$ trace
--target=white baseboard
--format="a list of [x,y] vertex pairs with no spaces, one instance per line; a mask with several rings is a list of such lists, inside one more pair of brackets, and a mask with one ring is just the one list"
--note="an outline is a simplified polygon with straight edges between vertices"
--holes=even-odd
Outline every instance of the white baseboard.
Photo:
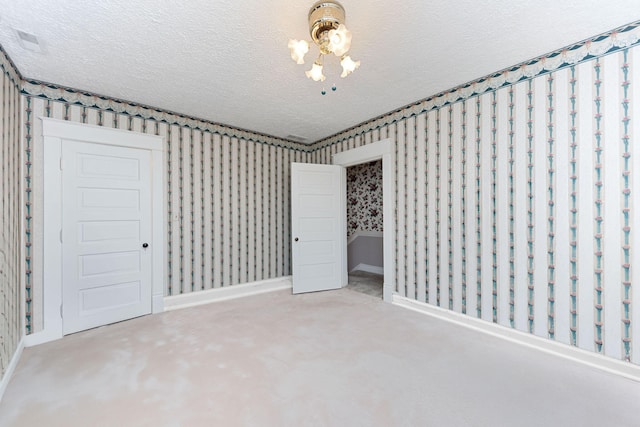
[[[161,312],[205,304],[213,302],[227,300],[252,295],[284,289],[291,289],[292,285],[291,276],[284,276],[284,277],[221,288],[214,289],[169,297],[153,296],[152,305],[152,313],[155,314]],[[50,328],[42,331],[29,334],[24,337],[24,347],[30,347],[63,338],[62,330],[54,330]]]
[[43,330],[39,332],[35,332],[24,336],[24,347],[30,347],[60,339],[63,337],[62,330],[51,330]]
[[356,230],[348,239],[347,244],[351,243],[359,237],[376,237],[382,239],[383,237],[383,232],[377,231]]
[[393,295],[392,303],[401,307],[444,320],[481,332],[548,353],[636,381],[640,383],[640,366],[594,353],[575,347],[533,335],[517,330],[509,328],[438,307],[397,295]]
[[0,382],[0,402],[6,390],[21,356],[23,350],[25,346],[24,343],[24,336],[19,342],[15,352],[2,378]]
[[350,272],[358,271],[362,271],[377,274],[383,275],[384,273],[384,269],[383,267],[375,266],[370,265],[361,263],[356,266],[352,269],[351,268]]
[[152,298],[152,314],[156,314],[159,313],[164,312],[164,295],[160,294],[158,295],[153,295]]
[[190,307],[216,302],[281,290],[292,288],[291,276],[284,276],[284,277],[219,288],[167,297],[164,298],[164,310],[168,311]]

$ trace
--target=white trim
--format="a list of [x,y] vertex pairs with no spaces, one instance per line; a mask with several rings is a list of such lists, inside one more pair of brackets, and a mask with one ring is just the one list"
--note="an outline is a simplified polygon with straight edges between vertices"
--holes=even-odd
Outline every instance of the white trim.
[[[395,285],[395,262],[394,258],[395,248],[395,242],[393,234],[395,217],[394,213],[395,209],[393,196],[395,192],[394,184],[395,168],[395,152],[394,145],[390,139],[384,139],[333,155],[333,164],[340,165],[346,167],[381,159],[383,164],[383,227],[384,251],[383,256],[384,270],[383,301],[392,302],[392,297]],[[346,273],[347,260],[345,252],[344,268]],[[347,238],[345,232],[344,245]],[[346,208],[344,213],[346,217]]]
[[223,301],[287,289],[292,289],[292,283],[291,276],[285,276],[283,277],[253,282],[237,285],[178,295],[174,296],[164,297],[164,311],[169,311],[202,305],[217,302]]
[[166,218],[165,198],[167,182],[165,178],[165,170],[164,153],[162,149],[163,138],[159,137],[160,149],[154,149],[151,151],[152,165],[152,219],[153,223],[152,230],[152,240],[154,243],[152,254],[152,313],[158,313],[163,312],[164,308],[163,301],[165,289],[165,281],[167,277],[166,249],[165,240],[167,223]]
[[62,189],[62,177],[59,165],[61,154],[62,138],[46,136],[46,123],[43,119],[44,184],[43,193],[44,202],[43,243],[43,269],[46,273],[43,278],[43,328],[36,336],[28,335],[27,346],[38,344],[61,338],[63,334],[63,327],[61,314],[62,296],[62,250],[59,235],[62,225],[61,199]]
[[[163,151],[163,138],[159,136],[115,128],[111,128],[43,117],[40,117],[43,126],[42,131],[45,136],[63,139],[126,147],[133,147],[142,149]],[[114,133],[118,135],[117,140],[111,141]]]
[[392,304],[408,309],[484,333],[518,344],[580,363],[607,372],[640,382],[640,366],[607,357],[588,351],[517,330],[438,307],[394,294]]
[[62,338],[63,334],[63,326],[61,314],[62,294],[62,249],[59,235],[62,225],[61,199],[62,195],[62,173],[60,166],[63,139],[116,146],[150,150],[152,161],[152,232],[154,247],[163,249],[153,251],[152,282],[152,313],[163,312],[163,302],[165,274],[165,221],[166,212],[164,201],[165,194],[163,138],[159,136],[124,130],[77,123],[41,117],[44,149],[44,250],[43,271],[47,272],[44,277],[43,292],[43,330],[25,337],[25,346],[31,346]]
[[[43,330],[29,334],[24,337],[24,347],[30,347],[42,344],[62,338],[62,327],[58,332],[57,328],[52,327],[46,328],[46,326]],[[45,325],[47,320],[45,317]],[[46,304],[45,306],[45,312],[46,310]]]
[[333,155],[333,164],[339,165],[347,167],[382,159],[385,154],[393,153],[393,144],[389,138],[368,144],[349,150],[337,153]]
[[384,268],[379,266],[375,266],[362,263],[360,263],[352,269],[351,268],[350,272],[361,271],[366,272],[383,275],[384,273]]
[[345,167],[340,167],[340,205],[339,226],[341,231],[340,234],[342,237],[340,240],[340,250],[342,251],[341,262],[340,266],[342,287],[346,287],[348,284],[348,266],[347,262],[348,258],[346,235],[347,237],[347,220],[346,216],[347,208],[347,204],[346,200],[347,196],[346,169]]
[[1,380],[0,381],[0,403],[2,400],[2,398],[8,386],[11,379],[16,368],[20,358],[23,350],[25,346],[24,343],[24,337],[19,342],[15,352]]
[[359,237],[374,237],[383,238],[383,232],[375,231],[357,230],[349,237],[347,241],[347,245],[351,243],[357,239]]

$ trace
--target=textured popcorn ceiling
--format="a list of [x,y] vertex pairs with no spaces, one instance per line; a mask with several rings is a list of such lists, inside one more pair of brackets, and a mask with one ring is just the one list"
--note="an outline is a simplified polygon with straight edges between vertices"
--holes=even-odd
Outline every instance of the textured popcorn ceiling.
[[[307,79],[303,71],[309,68],[317,51],[313,46],[304,67],[292,62],[286,45],[289,38],[309,38],[306,16],[313,1],[202,0],[194,1],[118,0],[102,1],[0,0],[0,42],[25,77],[140,103],[280,137],[299,135],[312,142],[413,102],[474,79],[640,19],[640,0],[409,0],[393,2],[378,0],[341,0],[347,12],[347,25],[353,33],[351,56],[363,64],[351,77],[340,79],[337,59],[327,63],[326,97],[321,95],[322,84]],[[15,29],[36,35],[42,44],[43,54],[25,50],[18,44]],[[334,81],[338,91],[329,90]]]

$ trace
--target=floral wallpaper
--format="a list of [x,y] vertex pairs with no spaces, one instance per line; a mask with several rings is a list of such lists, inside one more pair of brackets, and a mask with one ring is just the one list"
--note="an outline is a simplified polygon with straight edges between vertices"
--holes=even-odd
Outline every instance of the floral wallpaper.
[[357,231],[383,231],[382,203],[382,160],[357,165],[347,168],[347,236],[350,237]]

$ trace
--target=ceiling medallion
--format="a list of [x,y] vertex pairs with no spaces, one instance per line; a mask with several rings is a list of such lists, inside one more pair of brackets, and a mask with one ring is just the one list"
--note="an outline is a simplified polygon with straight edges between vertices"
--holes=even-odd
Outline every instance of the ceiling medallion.
[[[342,5],[335,1],[318,1],[311,8],[308,15],[309,29],[312,40],[318,46],[319,54],[311,69],[305,72],[306,76],[315,81],[325,81],[324,68],[324,56],[332,54],[340,58],[342,69],[341,77],[343,78],[347,76],[360,66],[360,61],[353,61],[347,53],[350,48],[352,36],[350,31],[345,27],[345,11]],[[298,64],[304,64],[304,57],[310,48],[310,41],[290,39],[288,44],[291,54],[291,58]],[[335,91],[337,86],[334,84],[331,89]],[[326,92],[323,87],[321,92],[324,96]]]

